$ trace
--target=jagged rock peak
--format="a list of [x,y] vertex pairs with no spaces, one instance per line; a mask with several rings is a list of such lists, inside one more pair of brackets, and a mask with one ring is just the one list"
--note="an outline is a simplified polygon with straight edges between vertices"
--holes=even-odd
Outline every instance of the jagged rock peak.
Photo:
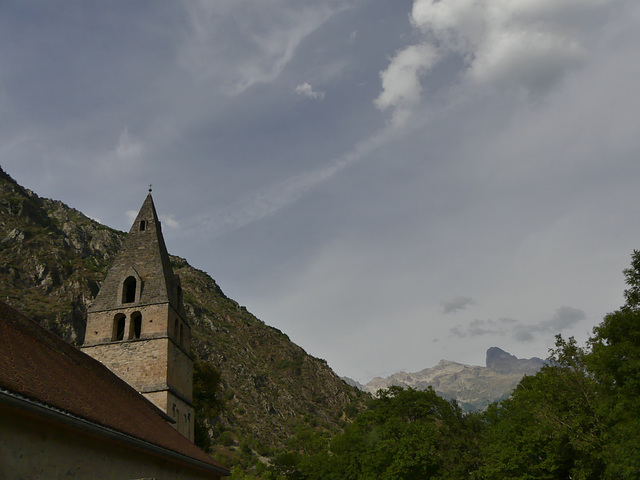
[[486,367],[496,372],[507,374],[512,373],[533,374],[539,370],[545,363],[542,359],[535,357],[528,359],[520,359],[513,355],[497,347],[490,347],[486,353]]

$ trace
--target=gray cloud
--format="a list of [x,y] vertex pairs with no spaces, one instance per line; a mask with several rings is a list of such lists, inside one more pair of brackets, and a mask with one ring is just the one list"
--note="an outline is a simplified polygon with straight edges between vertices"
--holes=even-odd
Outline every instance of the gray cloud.
[[476,302],[473,298],[466,296],[457,296],[447,300],[441,300],[440,304],[444,313],[446,314],[455,312],[459,310],[464,309],[468,306],[476,304]]
[[501,318],[497,320],[489,319],[488,320],[478,319],[471,321],[465,328],[460,325],[450,329],[450,333],[455,336],[462,338],[469,337],[475,337],[487,335],[494,335],[503,336],[513,329],[513,325],[517,323],[517,321],[513,319],[505,318]]
[[[286,0],[236,0],[173,2],[87,2],[67,0],[63,9],[50,2],[4,1],[0,18],[0,123],[1,167],[39,195],[59,199],[113,227],[128,230],[131,221],[123,212],[138,209],[151,182],[169,250],[215,277],[227,294],[343,374],[366,381],[362,372],[431,367],[442,358],[478,364],[490,343],[544,357],[556,332],[583,332],[620,303],[624,269],[640,235],[640,226],[627,218],[640,215],[637,193],[640,147],[640,3],[616,0],[460,0],[407,2],[322,0],[308,4]],[[451,292],[472,292],[481,302],[471,303],[469,297],[452,298]],[[569,306],[549,311],[549,305],[565,305],[569,300],[594,316]],[[310,101],[301,95],[316,95],[326,91],[323,101]]]
[[564,330],[573,326],[580,321],[585,319],[586,315],[583,310],[572,307],[563,306],[558,308],[555,314],[551,319],[542,321],[537,324],[530,325],[522,323],[512,318],[501,318],[497,320],[490,319],[486,320],[476,319],[470,322],[465,326],[459,325],[450,329],[450,334],[454,336],[462,338],[489,335],[509,336],[520,342],[531,342],[538,336],[552,336]]
[[586,315],[584,311],[573,307],[563,306],[558,308],[555,315],[549,320],[542,322],[541,326],[548,331],[561,331],[568,328],[585,319]]

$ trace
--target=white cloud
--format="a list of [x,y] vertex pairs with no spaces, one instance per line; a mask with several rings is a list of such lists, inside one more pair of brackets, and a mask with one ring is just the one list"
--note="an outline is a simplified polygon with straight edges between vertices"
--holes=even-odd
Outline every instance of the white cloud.
[[297,94],[311,99],[318,100],[322,100],[326,94],[321,91],[314,91],[312,87],[309,83],[306,82],[295,87],[295,93]]
[[[96,160],[92,166],[93,174],[99,178],[105,176],[112,178],[116,176],[120,177],[124,174],[131,175],[139,168],[143,166],[147,149],[144,141],[134,137],[129,133],[128,128],[125,127],[120,134],[114,147],[100,152],[83,153],[82,157],[89,155],[94,155]],[[81,157],[76,152],[77,159]]]
[[475,84],[501,88],[521,88],[530,93],[538,94],[547,90],[556,83],[570,70],[582,65],[588,58],[589,42],[596,36],[592,34],[607,22],[606,8],[623,0],[445,0],[414,0],[411,17],[413,25],[423,33],[422,42],[400,50],[381,74],[382,92],[375,102],[379,109],[392,108],[396,122],[410,117],[411,109],[419,100],[422,89],[421,81],[441,59],[453,55],[462,59],[465,66],[460,78]]
[[345,168],[361,160],[394,137],[395,133],[388,128],[355,145],[353,150],[335,159],[320,167],[283,180],[251,194],[228,206],[211,213],[200,216],[191,222],[192,227],[184,230],[187,235],[195,235],[205,232],[216,235],[242,227],[275,214],[283,208],[293,203],[313,188],[327,180]]
[[[212,2],[206,1],[190,2],[186,4],[190,14],[190,32],[182,56],[183,63],[195,76],[204,78],[223,77],[223,87],[230,95],[237,95],[254,85],[274,81],[293,57],[300,43],[336,13],[344,10],[347,6],[329,1],[308,4],[292,3],[287,0],[264,0],[259,2],[245,1],[232,1]],[[223,47],[226,42],[233,42],[234,48]],[[217,69],[223,59],[224,69]]]
[[393,108],[393,124],[401,125],[408,120],[414,108],[419,104],[422,90],[420,76],[429,71],[438,61],[439,55],[435,47],[429,44],[411,45],[396,53],[386,70],[380,73],[383,91],[375,101],[375,105],[381,110]]
[[167,226],[171,228],[179,228],[180,224],[179,223],[172,215],[167,215],[163,214],[159,216],[162,223],[162,224]]

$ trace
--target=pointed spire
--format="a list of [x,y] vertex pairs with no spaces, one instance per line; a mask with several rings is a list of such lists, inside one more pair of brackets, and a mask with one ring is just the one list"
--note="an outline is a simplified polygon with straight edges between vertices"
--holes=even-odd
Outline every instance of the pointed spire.
[[[89,311],[108,310],[124,306],[124,304],[140,305],[160,303],[170,303],[176,311],[182,312],[182,305],[179,280],[173,271],[162,233],[161,226],[151,193],[148,193],[113,265],[109,271],[93,304]],[[129,285],[136,285],[134,294],[133,286],[128,294],[126,290],[127,280],[133,277],[136,281],[130,281]]]

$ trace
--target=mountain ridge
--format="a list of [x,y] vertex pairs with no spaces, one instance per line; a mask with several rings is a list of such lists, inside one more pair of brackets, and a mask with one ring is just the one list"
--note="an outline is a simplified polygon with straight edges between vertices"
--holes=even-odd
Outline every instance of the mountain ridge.
[[520,381],[524,375],[534,375],[544,365],[545,361],[539,358],[521,359],[497,347],[490,347],[486,354],[486,366],[475,366],[442,359],[436,366],[411,373],[402,371],[385,377],[375,377],[364,385],[351,379],[345,379],[346,382],[364,391],[375,395],[379,389],[387,389],[391,386],[410,387],[422,390],[431,387],[440,395],[447,399],[456,400],[464,411],[476,411],[484,409],[489,404],[507,397]]
[[[191,322],[193,337],[192,352],[196,360],[212,366],[220,373],[221,380],[216,396],[221,407],[205,427],[218,459],[230,464],[250,464],[282,447],[299,424],[312,424],[316,428],[333,432],[340,431],[346,419],[363,408],[367,395],[343,382],[324,360],[311,356],[279,330],[267,325],[234,300],[227,297],[212,277],[192,266],[184,259],[171,255],[173,270],[181,276],[187,318]],[[0,168],[0,298],[75,346],[83,342],[88,307],[97,293],[110,265],[119,251],[126,234],[102,225],[61,202],[43,198],[21,186]]]

